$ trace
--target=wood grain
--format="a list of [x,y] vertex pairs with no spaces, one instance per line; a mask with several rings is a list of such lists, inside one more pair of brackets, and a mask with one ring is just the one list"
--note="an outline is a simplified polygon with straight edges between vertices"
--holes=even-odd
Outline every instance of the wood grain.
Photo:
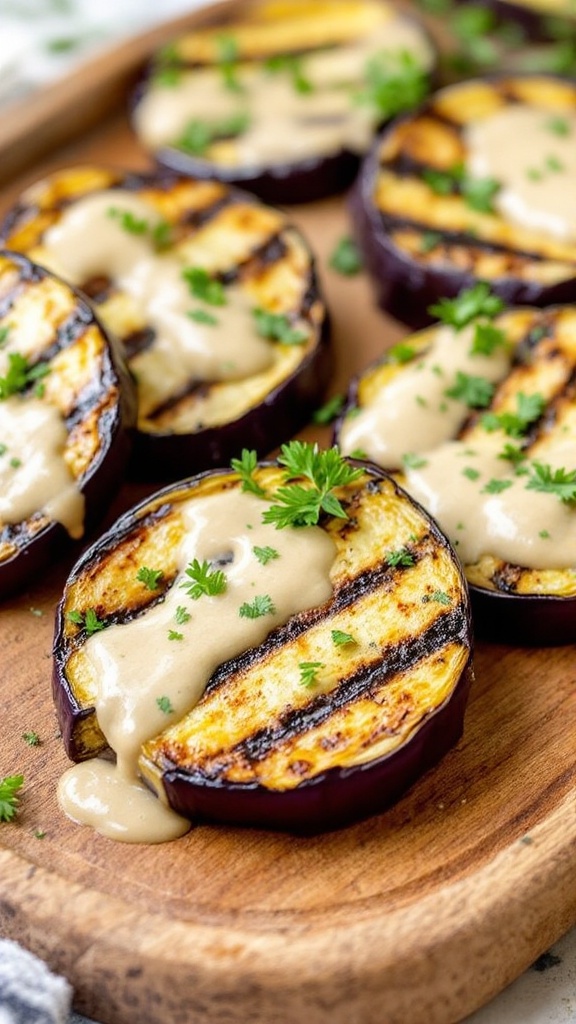
[[[78,1009],[108,1024],[296,1024],[453,1024],[485,1002],[531,963],[576,920],[576,790],[574,774],[574,736],[576,732],[576,662],[573,647],[542,650],[478,644],[475,677],[462,742],[389,812],[342,831],[307,839],[257,831],[200,826],[175,843],[157,847],[116,845],[65,819],[57,807],[54,786],[67,761],[60,745],[50,694],[53,615],[68,567],[64,561],[45,580],[0,609],[0,776],[23,770],[26,781],[18,820],[0,829],[0,930],[22,942],[72,981]],[[376,311],[367,280],[338,278],[328,267],[328,255],[348,226],[343,199],[292,211],[318,253],[318,266],[332,314],[337,365],[334,393],[404,330]],[[24,185],[57,166],[94,160],[127,168],[147,167],[121,112],[110,117],[103,106],[99,123],[41,160],[32,151],[0,195],[0,207],[5,210]],[[107,523],[147,491],[127,485],[108,516]],[[156,41],[169,36],[166,27],[135,48],[141,59]],[[30,749],[21,736],[31,729],[41,734],[41,746]],[[132,55],[113,75],[135,67]],[[76,104],[82,107],[82,80],[77,80]],[[96,92],[110,84],[104,74]]]

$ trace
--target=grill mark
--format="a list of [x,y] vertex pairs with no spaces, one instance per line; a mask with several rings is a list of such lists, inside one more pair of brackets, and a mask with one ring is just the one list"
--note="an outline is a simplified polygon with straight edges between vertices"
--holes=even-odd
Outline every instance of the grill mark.
[[[520,249],[500,242],[488,240],[464,231],[451,230],[420,222],[402,215],[379,211],[387,233],[402,230],[413,230],[423,234],[433,231],[442,237],[442,241],[437,244],[466,245],[471,250],[498,253],[536,262],[546,262],[549,258],[539,253]],[[576,264],[576,260],[566,258],[564,262]]]
[[[389,677],[414,668],[437,648],[441,649],[449,642],[459,640],[466,645],[467,614],[462,602],[449,611],[441,615],[423,632],[401,643],[382,650],[382,658],[376,665],[364,666],[351,675],[342,679],[336,689],[328,693],[320,694],[303,708],[287,710],[274,724],[259,730],[226,751],[226,758],[251,763],[263,761],[280,746],[324,724],[338,711],[365,698],[372,688],[379,688],[382,684],[381,676],[383,672]],[[222,758],[217,754],[212,756],[217,762],[214,767],[186,772],[187,777],[212,779],[222,775]]]
[[280,228],[261,243],[253,248],[241,262],[222,272],[219,277],[224,284],[230,284],[242,277],[255,275],[285,258],[288,251],[286,243],[283,237],[283,229]]
[[146,415],[146,420],[152,423],[156,422],[160,418],[168,413],[176,411],[177,406],[187,399],[192,397],[201,398],[208,394],[210,390],[217,382],[198,381],[197,379],[192,379],[177,392],[152,410],[148,411]]
[[147,350],[153,346],[158,333],[151,327],[147,326],[139,330],[134,331],[122,337],[121,340],[128,360],[132,359],[137,355]]
[[81,284],[81,289],[90,300],[96,303],[101,304],[111,297],[114,290],[113,281],[106,275],[97,275],[85,281]]
[[225,194],[216,199],[211,203],[199,209],[193,210],[185,210],[182,215],[176,222],[176,226],[180,225],[198,230],[203,227],[218,216],[224,209],[239,202],[237,198],[229,194]]
[[512,594],[516,592],[524,571],[523,567],[518,566],[511,563],[501,563],[490,578],[496,590],[502,593],[507,593]]

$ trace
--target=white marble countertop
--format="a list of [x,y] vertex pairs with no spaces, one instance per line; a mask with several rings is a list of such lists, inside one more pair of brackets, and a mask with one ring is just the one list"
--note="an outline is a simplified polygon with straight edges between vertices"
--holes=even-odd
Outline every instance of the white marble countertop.
[[[99,48],[201,5],[206,0],[100,0],[96,3],[92,0],[0,0],[0,21],[3,43],[0,53],[0,105],[22,97],[40,85],[61,76]],[[576,1024],[576,927],[493,1001],[467,1019],[467,1024]],[[86,1018],[74,1013],[69,1024],[87,1024]]]

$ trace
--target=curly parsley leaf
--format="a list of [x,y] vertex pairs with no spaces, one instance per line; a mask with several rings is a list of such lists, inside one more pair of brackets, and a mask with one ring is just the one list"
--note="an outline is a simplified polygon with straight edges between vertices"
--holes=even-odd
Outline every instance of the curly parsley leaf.
[[269,595],[256,595],[252,602],[246,602],[241,605],[239,609],[239,613],[240,617],[245,617],[250,619],[254,619],[271,614],[275,614],[276,609]]
[[220,281],[210,276],[206,269],[199,267],[187,267],[182,272],[182,276],[188,285],[190,291],[193,296],[211,305],[218,306],[222,306],[226,304],[226,298],[224,286]]
[[342,409],[346,398],[341,394],[337,394],[332,397],[321,407],[315,411],[312,418],[314,423],[321,425],[329,424],[336,418]]
[[147,589],[151,591],[158,590],[160,581],[164,575],[162,570],[153,569],[142,565],[137,571],[136,578],[139,582],[142,582]]
[[529,426],[540,418],[546,404],[544,397],[539,392],[528,395],[521,392],[516,395],[517,412],[506,411],[501,413],[487,413],[482,418],[482,424],[488,433],[501,428],[509,437],[520,438],[526,433]]
[[368,59],[365,66],[365,86],[356,98],[357,102],[370,105],[381,119],[388,119],[405,110],[412,109],[423,100],[428,90],[428,76],[413,55],[405,50],[399,53],[383,51]]
[[252,550],[256,558],[262,565],[266,565],[271,561],[279,558],[279,552],[275,549],[269,546],[254,546]]
[[309,687],[313,686],[317,681],[317,677],[320,670],[325,667],[323,663],[316,661],[299,662],[300,682],[302,686]]
[[489,405],[494,393],[495,388],[494,384],[484,377],[470,375],[458,370],[454,384],[444,391],[445,396],[462,402],[470,408],[485,408]]
[[428,307],[428,312],[433,316],[459,331],[480,316],[492,318],[504,309],[504,303],[500,297],[493,294],[487,282],[479,281],[470,288],[462,290],[455,299],[442,298],[437,304]]
[[227,586],[226,575],[220,570],[212,570],[211,563],[205,560],[201,564],[196,558],[185,568],[185,574],[188,578],[180,582],[180,587],[184,589],[191,599],[197,600],[204,595],[209,596],[216,596],[224,592]]
[[19,794],[24,782],[24,777],[21,773],[17,775],[7,776],[0,780],[0,822],[8,822],[13,820],[17,813],[19,802]]
[[39,381],[50,372],[49,364],[42,362],[30,366],[26,358],[17,352],[8,353],[8,369],[5,377],[0,377],[0,400],[4,400],[24,390],[29,384]]
[[260,308],[254,308],[252,311],[258,334],[266,339],[278,342],[285,345],[296,345],[303,344],[308,338],[306,331],[297,329],[292,326],[289,319],[286,315],[274,313]]
[[329,258],[329,266],[339,273],[345,276],[353,276],[357,274],[362,270],[363,262],[360,251],[355,241],[349,236],[344,236],[338,241]]
[[66,616],[68,620],[81,627],[84,627],[87,637],[106,628],[107,624],[105,621],[99,620],[96,612],[94,608],[88,608],[84,614],[74,609],[70,610]]
[[[347,516],[341,503],[333,492],[335,488],[345,486],[360,478],[363,470],[351,466],[345,461],[337,447],[319,451],[318,445],[296,440],[282,446],[278,462],[286,468],[286,485],[279,488],[272,497],[274,503],[263,513],[262,522],[272,524],[276,527],[314,525],[318,523],[321,512],[346,520]],[[309,486],[288,482],[302,478],[309,482]]]
[[203,155],[214,141],[218,139],[231,138],[241,134],[247,129],[250,123],[250,116],[245,112],[240,112],[227,118],[213,121],[198,119],[191,119],[186,125],[182,133],[174,143],[175,147],[193,155]]
[[539,463],[535,461],[531,464],[526,488],[537,491],[554,494],[564,503],[570,503],[576,501],[576,470],[568,471],[563,468],[554,469],[548,464]]
[[254,478],[254,472],[257,467],[258,458],[256,450],[242,449],[241,455],[240,459],[233,458],[231,461],[231,468],[240,476],[242,483],[242,491],[252,493],[258,496],[265,496],[265,491],[257,482]]
[[415,560],[414,555],[410,553],[406,547],[395,550],[390,550],[385,557],[386,562],[390,567],[401,566],[408,567],[414,565]]
[[358,641],[349,633],[337,629],[331,630],[331,639],[336,646],[357,645]]

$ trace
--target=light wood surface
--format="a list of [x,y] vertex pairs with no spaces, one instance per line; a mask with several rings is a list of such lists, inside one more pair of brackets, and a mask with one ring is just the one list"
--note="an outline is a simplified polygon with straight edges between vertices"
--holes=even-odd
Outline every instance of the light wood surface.
[[[576,661],[573,647],[542,650],[478,644],[476,675],[461,743],[392,810],[350,828],[311,839],[202,825],[175,843],[157,847],[116,845],[65,819],[55,803],[55,783],[67,764],[59,739],[50,696],[53,615],[68,567],[64,562],[29,591],[0,608],[0,776],[23,771],[26,781],[17,822],[0,825],[0,931],[36,952],[74,984],[77,1008],[107,1024],[376,1024],[453,1024],[482,1004],[529,965],[576,920],[576,789],[574,775],[574,737],[576,733]],[[386,345],[406,333],[375,310],[367,280],[340,278],[328,270],[327,256],[348,226],[344,200],[332,200],[292,212],[317,252],[320,275],[332,313],[337,364],[334,393]],[[148,163],[133,141],[123,110],[111,115],[104,103],[99,123],[75,138],[43,159],[30,148],[0,195],[2,213],[24,186],[54,167],[94,160],[121,167],[144,168]],[[117,83],[156,42],[171,35],[165,28],[134,45],[126,66],[113,64]],[[127,485],[105,524],[146,492]],[[2,139],[17,137],[19,112],[4,114]],[[42,745],[31,749],[21,737],[29,729],[40,733]],[[103,74],[95,92],[104,94],[110,83]],[[81,76],[74,101],[84,107]]]

